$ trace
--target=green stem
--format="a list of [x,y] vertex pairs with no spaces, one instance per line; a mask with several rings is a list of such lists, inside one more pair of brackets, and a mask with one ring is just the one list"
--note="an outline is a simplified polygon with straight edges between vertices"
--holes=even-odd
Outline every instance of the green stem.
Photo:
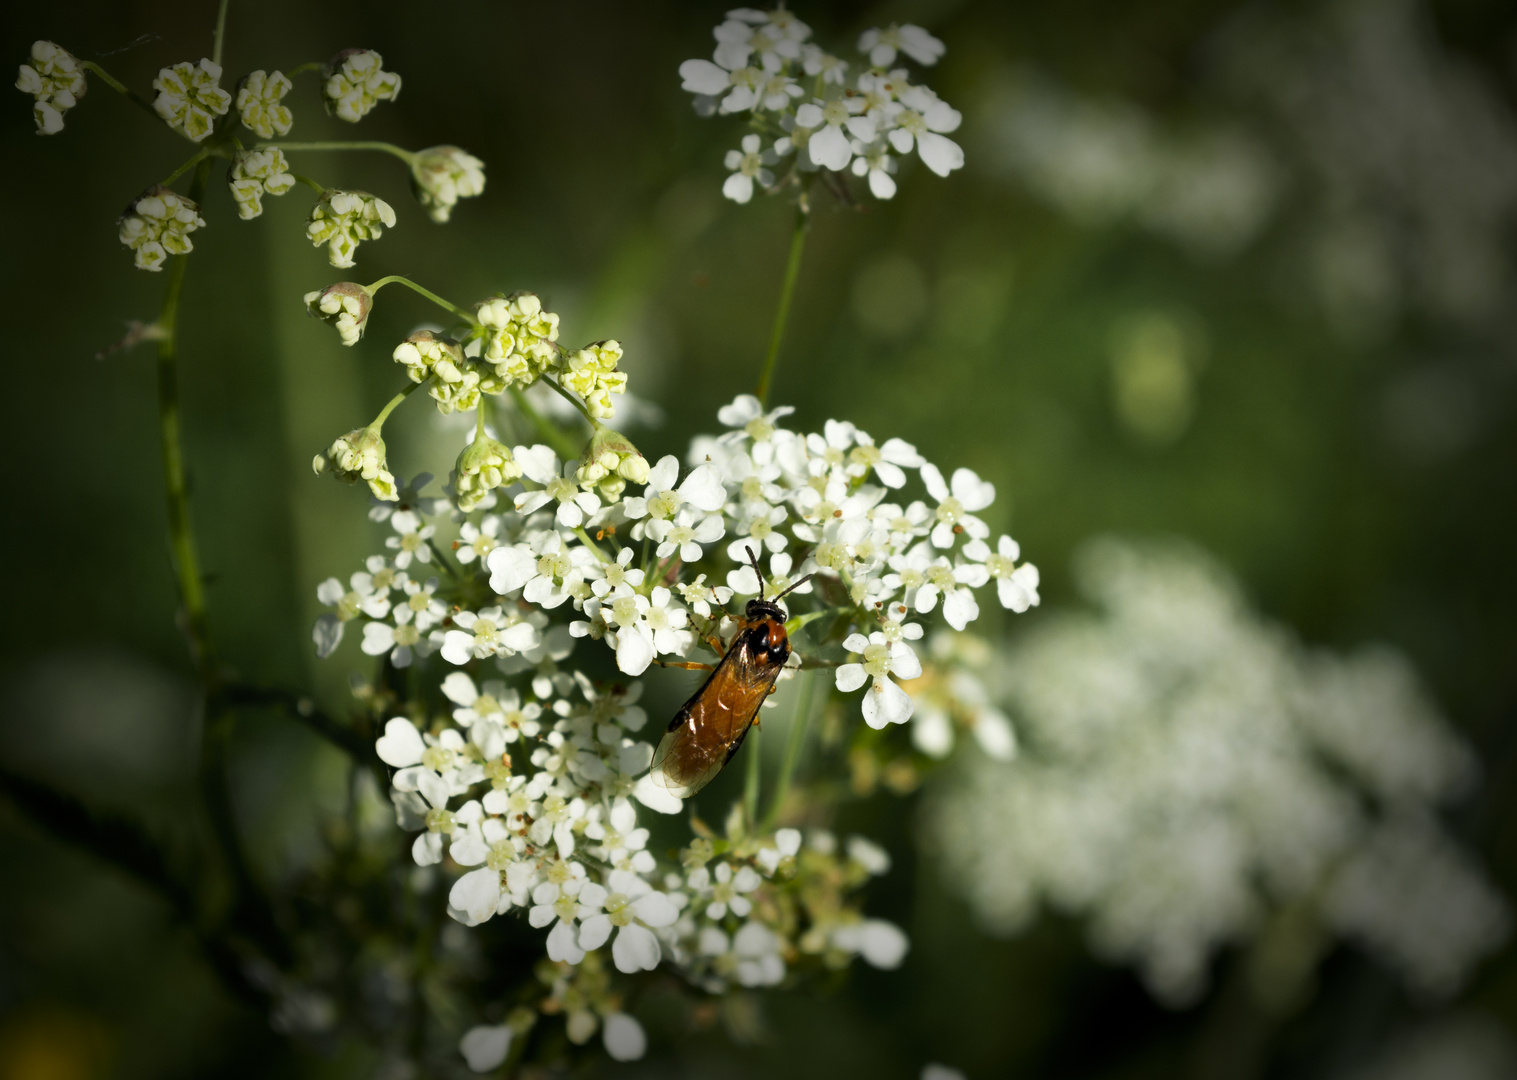
[[417,155],[393,144],[379,141],[327,141],[305,142],[276,142],[270,141],[257,144],[258,149],[277,148],[286,151],[377,151],[391,154],[411,166]]
[[203,148],[178,167],[165,179],[161,182],[161,186],[167,187],[211,155],[211,148]]
[[387,284],[399,283],[404,285],[472,325],[477,325],[476,320],[471,313],[436,294],[402,275],[388,275],[365,287],[366,291],[372,296]]
[[795,222],[784,279],[769,348],[755,393],[762,405],[767,401],[791,304],[798,278],[806,234],[809,223],[809,215],[802,205],[797,206]]
[[325,66],[324,62],[318,61],[313,61],[300,64],[284,73],[287,77],[292,78],[310,71],[321,71]]
[[573,530],[581,540],[596,556],[601,562],[609,564],[614,561],[588,534],[582,525]]
[[431,376],[417,383],[413,383],[394,396],[383,408],[368,427],[380,430],[393,410],[410,395],[431,381]]
[[591,426],[592,430],[598,426],[596,419],[589,413],[587,408],[579,398],[564,388],[551,376],[543,375],[539,379],[550,387],[577,409]]
[[795,706],[787,739],[780,773],[773,796],[763,823],[763,831],[767,832],[775,826],[788,794],[806,737],[813,707],[818,676],[804,671],[797,676],[799,683]]
[[98,77],[109,87],[126,98],[152,116],[154,120],[160,123],[164,123],[163,118],[156,112],[151,103],[116,79],[96,63],[89,61],[82,61],[81,66]]
[[758,738],[761,730],[756,725],[750,732],[745,742],[749,747],[749,756],[747,760],[743,802],[745,817],[750,833],[757,830],[757,813],[760,795],[761,781],[761,753]]
[[222,61],[226,22],[229,4],[229,0],[220,0],[213,38],[212,61],[220,67]]
[[[215,660],[208,627],[205,596],[197,546],[190,515],[181,433],[177,354],[178,336],[177,319],[188,256],[178,254],[170,263],[168,284],[158,322],[159,327],[157,377],[160,444],[167,504],[172,557],[181,606],[182,628],[188,640],[196,665],[207,684],[215,680]],[[196,203],[202,198],[212,162],[203,158],[190,185],[189,198]]]
[[326,186],[315,180],[302,174],[290,172],[296,181],[310,188],[315,191],[320,195],[325,195],[327,190]]
[[551,424],[530,402],[519,388],[512,386],[510,392],[514,403],[519,411],[530,421],[559,457],[566,460],[576,457],[579,453],[568,435]]

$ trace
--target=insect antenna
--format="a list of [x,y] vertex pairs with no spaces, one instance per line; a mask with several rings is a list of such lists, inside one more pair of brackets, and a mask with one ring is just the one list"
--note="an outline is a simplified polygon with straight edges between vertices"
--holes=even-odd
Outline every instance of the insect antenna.
[[758,583],[759,599],[764,600],[764,577],[759,565],[756,555],[750,545],[745,545],[745,550],[754,569]]
[[773,597],[770,602],[776,602],[813,578],[815,574],[809,574],[795,582]]

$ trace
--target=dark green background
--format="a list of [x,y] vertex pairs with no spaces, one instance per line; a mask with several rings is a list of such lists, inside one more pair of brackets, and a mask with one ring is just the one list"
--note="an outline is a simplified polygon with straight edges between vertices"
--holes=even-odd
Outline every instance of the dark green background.
[[[1517,895],[1517,835],[1509,826],[1517,695],[1511,527],[1517,486],[1512,303],[1488,319],[1455,323],[1409,305],[1365,340],[1345,340],[1301,294],[1301,244],[1323,198],[1268,114],[1220,88],[1207,49],[1241,4],[1174,2],[811,4],[798,11],[839,52],[868,24],[915,19],[947,42],[948,56],[926,81],[965,113],[966,167],[945,181],[909,164],[896,200],[851,211],[820,196],[775,393],[805,429],[846,417],[881,439],[901,435],[946,468],[968,463],[998,486],[992,527],[1011,530],[1044,573],[1044,611],[1072,601],[1065,568],[1073,546],[1092,533],[1181,534],[1212,550],[1239,574],[1264,612],[1329,647],[1384,639],[1406,649],[1486,765],[1485,788],[1454,823]],[[720,199],[721,156],[741,134],[736,120],[697,119],[675,73],[680,60],[706,54],[723,5],[232,3],[225,81],[253,67],[288,68],[356,44],[380,50],[405,87],[354,131],[322,116],[310,76],[297,84],[293,138],[354,137],[464,146],[487,162],[488,190],[439,228],[415,206],[399,163],[377,155],[300,155],[296,170],[381,194],[397,208],[398,227],[360,252],[359,281],[402,272],[465,304],[497,290],[532,288],[563,315],[566,341],[620,337],[633,390],[664,409],[663,426],[633,433],[650,457],[677,452],[757,377],[788,241],[789,209],[776,199],[738,207]],[[186,811],[190,686],[174,612],[158,468],[152,358],[146,348],[95,359],[131,319],[153,319],[164,277],[134,272],[112,226],[121,206],[183,159],[185,145],[96,82],[59,137],[34,138],[25,98],[13,93],[0,130],[9,385],[3,404],[8,549],[0,750],[7,764],[171,827]],[[360,495],[310,475],[310,454],[371,416],[401,381],[388,344],[430,316],[421,299],[387,290],[357,349],[302,314],[301,294],[341,277],[300,237],[309,191],[270,201],[259,221],[238,222],[217,174],[186,281],[182,355],[186,435],[213,622],[227,661],[252,677],[341,694],[347,660],[317,666],[308,643],[315,584],[378,545]],[[1075,927],[1052,920],[1012,943],[983,940],[913,850],[910,802],[884,798],[844,809],[846,823],[887,841],[898,859],[870,906],[908,926],[915,948],[903,970],[769,999],[770,1041],[740,1051],[716,1033],[676,1048],[656,1041],[643,1075],[915,1075],[925,1060],[946,1061],[978,1077],[1176,1076],[1223,1020],[1214,1001],[1175,1014],[1151,1005],[1131,975],[1088,960]],[[224,994],[157,900],[3,812],[0,826],[0,1076],[364,1075],[364,1052],[290,1047]],[[1083,229],[990,168],[983,105],[1010,65],[1034,66],[1082,94],[1134,102],[1171,127],[1237,120],[1272,138],[1287,185],[1270,227],[1235,259],[1206,262],[1123,222]],[[34,37],[52,38],[145,92],[157,67],[208,53],[213,4],[90,4],[6,11],[0,54],[20,63]],[[1208,341],[1193,424],[1173,445],[1149,446],[1126,432],[1112,409],[1108,336],[1119,321],[1154,308],[1193,319]],[[238,799],[268,873],[299,862],[340,764],[303,732],[271,720],[238,733]],[[1272,1075],[1331,1076],[1416,1014],[1385,976],[1346,950],[1326,963],[1317,997],[1264,1051]],[[1472,71],[1509,111],[1517,91],[1517,13],[1498,0],[1444,0],[1418,15],[1431,49]],[[893,336],[861,324],[854,298],[860,273],[903,255],[921,272],[921,317]],[[1390,402],[1417,398],[1429,372],[1476,403],[1436,453],[1407,453]],[[405,409],[387,431],[395,471],[446,473],[453,452],[423,409]],[[1480,970],[1466,1003],[1508,1019],[1517,1003],[1517,966],[1508,952]],[[36,1045],[72,1046],[55,1074],[25,1071]],[[1273,18],[1309,19],[1316,4],[1252,4]]]

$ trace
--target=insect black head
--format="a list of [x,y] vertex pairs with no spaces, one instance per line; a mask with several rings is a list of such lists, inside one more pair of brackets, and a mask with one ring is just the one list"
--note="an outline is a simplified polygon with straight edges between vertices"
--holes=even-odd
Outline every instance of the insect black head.
[[769,618],[782,623],[786,620],[785,612],[777,604],[771,601],[758,598],[749,601],[745,608],[746,619],[751,622],[766,618]]

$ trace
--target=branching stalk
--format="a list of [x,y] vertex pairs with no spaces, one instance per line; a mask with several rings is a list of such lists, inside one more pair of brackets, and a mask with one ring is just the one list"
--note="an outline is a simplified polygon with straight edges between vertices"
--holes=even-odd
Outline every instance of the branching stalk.
[[797,205],[795,221],[788,258],[769,348],[756,389],[756,394],[761,404],[767,403],[780,348],[799,274],[807,229],[809,225],[809,215],[804,202]]

